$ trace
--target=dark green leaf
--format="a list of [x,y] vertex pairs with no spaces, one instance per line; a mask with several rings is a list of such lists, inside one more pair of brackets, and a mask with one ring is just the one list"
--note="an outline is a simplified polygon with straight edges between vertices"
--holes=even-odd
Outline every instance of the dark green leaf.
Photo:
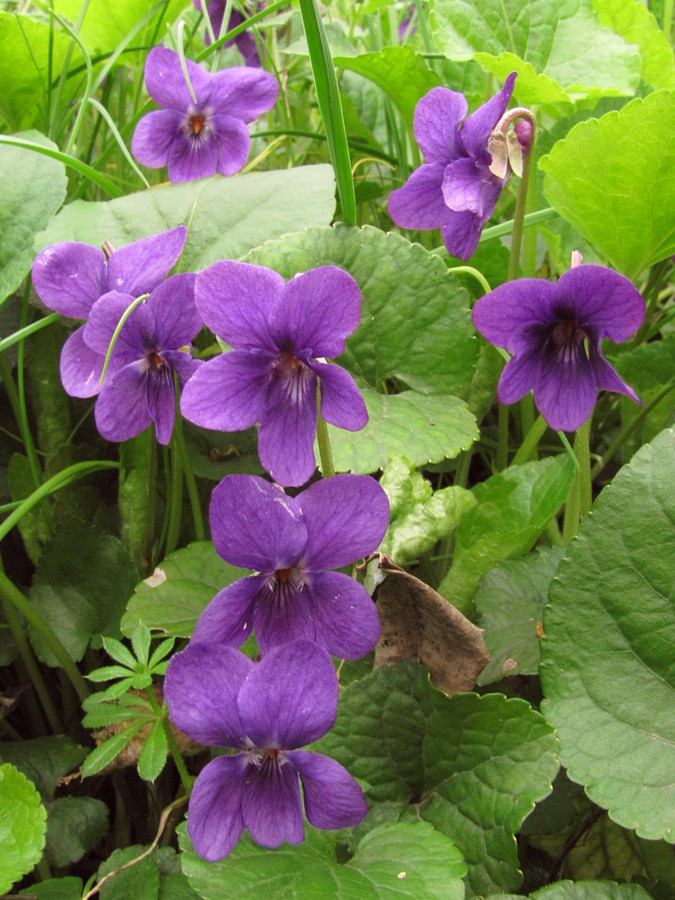
[[47,840],[46,853],[49,863],[54,867],[63,868],[79,860],[99,843],[108,830],[108,808],[105,803],[92,797],[61,797],[49,806],[47,821]]
[[80,764],[87,754],[87,750],[63,735],[21,741],[16,743],[6,741],[0,742],[0,760],[14,765],[33,782],[44,799],[48,801],[53,798],[60,778],[71,772]]

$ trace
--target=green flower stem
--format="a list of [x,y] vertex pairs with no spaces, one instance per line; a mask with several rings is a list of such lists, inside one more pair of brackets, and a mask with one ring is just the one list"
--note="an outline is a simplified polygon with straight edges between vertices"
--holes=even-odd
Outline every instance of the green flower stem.
[[180,532],[182,508],[183,502],[183,470],[178,452],[172,436],[170,457],[171,475],[169,483],[169,497],[167,505],[168,523],[164,556],[172,552],[177,546]]
[[325,479],[335,475],[335,470],[326,422],[319,413],[317,421],[317,439],[321,463],[322,475]]
[[107,469],[118,469],[118,463],[110,461],[88,461],[75,464],[63,470],[50,478],[21,503],[0,525],[0,542],[4,539],[12,528],[32,509],[42,500],[76,480],[94,472]]
[[14,345],[24,340],[32,334],[40,330],[61,319],[60,313],[51,313],[45,317],[36,321],[31,324],[24,327],[0,341],[0,353]]
[[563,524],[563,538],[566,543],[570,543],[577,534],[581,518],[590,511],[592,504],[592,484],[590,464],[590,434],[592,415],[577,430],[574,441],[574,452],[578,462],[579,468],[575,476],[570,493],[565,505]]
[[597,478],[611,459],[613,458],[617,451],[626,441],[635,430],[639,427],[646,417],[675,387],[675,379],[671,379],[651,401],[643,407],[631,421],[620,433],[610,446],[606,452],[593,468],[591,474],[592,479]]
[[257,24],[266,18],[274,15],[275,13],[288,7],[288,0],[277,0],[277,2],[269,4],[268,6],[259,12],[247,18],[240,24],[226,33],[221,35],[217,40],[194,57],[194,62],[201,62],[225,44],[246,30]]
[[511,281],[517,277],[519,265],[521,244],[525,225],[525,218],[528,196],[532,156],[532,152],[528,152],[523,159],[523,169],[516,200],[513,223],[507,280]]
[[192,790],[192,779],[188,773],[186,765],[175,738],[168,718],[164,711],[160,706],[155,695],[153,688],[151,686],[146,689],[146,694],[153,710],[157,716],[162,720],[162,724],[167,740],[168,745],[173,758],[182,783],[188,796],[189,796]]
[[176,394],[177,400],[177,408],[172,440],[172,444],[178,455],[182,468],[192,513],[196,540],[201,541],[206,540],[206,532],[197,483],[190,461],[183,430],[183,421],[180,411],[177,386]]
[[541,414],[534,422],[527,433],[519,449],[512,460],[512,465],[519,465],[527,462],[534,457],[539,443],[545,432],[548,426]]
[[[81,700],[86,699],[90,693],[88,686],[68,652],[64,646],[48,625],[22,593],[3,572],[0,572],[0,598],[14,607],[37,632],[56,658],[72,685]],[[59,725],[59,733],[63,732]]]
[[498,439],[496,459],[496,468],[498,472],[503,470],[507,467],[508,463],[509,429],[509,408],[503,404],[499,404],[498,413]]
[[122,315],[115,329],[109,344],[105,357],[99,381],[101,385],[105,378],[112,354],[115,345],[125,323],[135,308],[148,298],[150,294],[144,294],[133,300]]
[[470,274],[475,280],[479,282],[485,294],[490,293],[491,289],[489,283],[483,274],[478,270],[471,266],[463,266],[450,267],[447,271],[457,274]]

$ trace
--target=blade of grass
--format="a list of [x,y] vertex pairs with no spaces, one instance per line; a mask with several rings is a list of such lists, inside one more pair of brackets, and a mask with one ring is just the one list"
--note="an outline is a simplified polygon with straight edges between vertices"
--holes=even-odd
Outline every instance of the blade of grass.
[[331,161],[334,169],[344,222],[349,225],[356,225],[356,203],[349,150],[337,79],[324,27],[314,0],[300,0],[300,9],[307,41],[318,103],[325,129]]

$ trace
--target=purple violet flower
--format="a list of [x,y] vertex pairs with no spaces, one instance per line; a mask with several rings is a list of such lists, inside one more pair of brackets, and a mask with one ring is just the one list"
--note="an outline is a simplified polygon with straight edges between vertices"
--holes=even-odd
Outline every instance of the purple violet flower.
[[207,745],[239,748],[243,752],[214,758],[198,775],[188,806],[188,831],[198,853],[210,862],[229,855],[246,828],[257,843],[274,849],[284,843],[301,844],[305,834],[298,779],[302,779],[305,811],[309,823],[319,829],[338,829],[357,825],[368,811],[359,785],[339,763],[321,754],[296,749],[320,739],[335,723],[339,686],[329,654],[309,641],[295,641],[272,651],[257,665],[237,650],[193,644],[170,660],[163,688],[173,723],[196,741]]
[[[189,345],[203,327],[194,303],[194,274],[180,274],[171,277],[158,286],[148,297],[132,310],[124,322],[110,354],[109,367],[95,406],[95,421],[100,434],[109,441],[120,442],[135,437],[155,422],[158,443],[165,445],[170,441],[174,424],[176,403],[174,372],[183,386],[203,363],[191,357]],[[133,301],[133,296],[113,291],[108,293],[94,305],[83,331],[83,342],[93,351],[105,356],[121,319]],[[82,371],[77,359],[67,354],[62,360],[71,382],[76,382],[78,371],[85,377],[87,368]]]
[[589,417],[596,403],[598,389],[622,393],[639,403],[639,399],[632,388],[623,381],[601,353],[601,340],[606,337],[616,343],[627,340],[641,325],[645,310],[644,300],[629,280],[619,274],[599,265],[580,265],[564,273],[556,283],[538,279],[523,279],[503,284],[476,302],[472,314],[475,327],[489,342],[510,352],[513,356],[504,369],[498,387],[499,402],[512,405],[533,389],[536,407],[553,430],[574,431]]
[[362,657],[375,646],[380,632],[376,607],[364,587],[349,576],[328,570],[344,567],[377,549],[385,533],[389,517],[389,504],[383,488],[371,477],[343,474],[316,482],[293,499],[259,476],[229,475],[213,491],[210,512],[211,533],[218,554],[230,564],[258,571],[220,590],[198,620],[192,642],[240,646],[254,629],[260,650],[265,655],[272,647],[304,637],[324,647],[333,655],[349,659]]
[[182,412],[186,419],[211,430],[234,431],[249,428],[259,421],[258,442],[261,463],[277,482],[286,486],[301,486],[315,472],[314,443],[317,418],[317,382],[321,381],[321,415],[328,423],[354,432],[364,427],[368,418],[365,405],[352,376],[339,366],[329,364],[324,360],[344,353],[346,339],[360,323],[360,291],[353,277],[336,266],[323,266],[295,276],[287,283],[276,272],[260,266],[221,260],[197,275],[196,304],[207,326],[235,349],[207,362],[191,380],[182,396]]
[[489,149],[491,135],[505,112],[512,94],[516,73],[508,76],[501,91],[467,118],[467,102],[462,94],[442,87],[434,88],[417,103],[414,118],[415,137],[426,162],[415,171],[401,188],[392,192],[387,206],[391,217],[398,226],[414,230],[440,229],[448,253],[465,260],[471,257],[477,245],[484,225],[492,215],[507,177],[499,177],[491,172],[492,155]]
[[[224,43],[223,47],[235,46],[244,59],[244,65],[251,67],[259,68],[261,63],[255,39],[250,32],[244,31],[231,40]],[[226,0],[212,0],[208,4],[206,13],[209,17],[214,35],[216,39],[220,38],[226,4]],[[262,0],[256,3],[249,3],[244,6],[249,15],[244,15],[236,9],[232,8],[225,32],[227,33],[246,21],[251,16],[263,9],[266,4]],[[206,5],[208,0],[194,0],[194,6],[201,12]],[[204,39],[207,46],[212,43],[208,30]]]
[[[180,257],[187,237],[187,227],[180,226],[166,232],[139,240],[106,254],[99,248],[79,242],[66,242],[50,245],[36,257],[32,270],[33,285],[43,304],[52,310],[70,318],[87,319],[96,302],[108,295],[122,293],[132,300],[157,288]],[[100,380],[106,355],[89,346],[84,339],[84,325],[73,332],[65,342],[61,355],[61,377],[66,392],[71,396],[85,398],[97,395],[101,390]]]
[[185,59],[190,81],[196,100],[192,98],[177,53],[171,50],[157,47],[148,54],[145,67],[145,84],[151,97],[162,109],[150,112],[138,122],[132,140],[132,153],[139,162],[150,168],[168,167],[169,180],[174,183],[212,176],[217,172],[226,176],[232,175],[244,166],[250,150],[250,138],[247,124],[274,106],[278,92],[277,80],[267,72],[248,67],[234,67],[211,74],[204,67]]

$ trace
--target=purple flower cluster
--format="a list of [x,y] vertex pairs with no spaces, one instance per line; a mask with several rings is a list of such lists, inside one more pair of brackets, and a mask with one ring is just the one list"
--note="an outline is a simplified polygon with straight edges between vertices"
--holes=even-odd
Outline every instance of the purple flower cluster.
[[509,351],[513,356],[504,369],[498,387],[500,403],[513,404],[533,389],[535,404],[551,428],[564,431],[575,431],[590,415],[596,403],[598,389],[622,393],[639,403],[638,397],[630,386],[623,382],[601,353],[601,340],[606,337],[615,342],[625,341],[640,328],[645,312],[645,301],[628,279],[602,266],[580,265],[569,270],[555,283],[537,279],[523,279],[502,285],[477,301],[472,314],[475,327],[490,342]]
[[132,153],[139,162],[150,168],[168,167],[169,178],[172,184],[220,174],[227,176],[234,174],[244,166],[250,150],[250,138],[247,125],[272,108],[277,99],[278,85],[274,76],[257,68],[235,67],[211,74],[207,69],[189,60],[185,60],[189,84],[186,80],[178,54],[170,49],[153,48],[147,58],[145,68],[145,82],[149,95],[162,109],[149,113],[138,122],[132,140]]
[[439,228],[448,252],[461,259],[469,259],[475,250],[483,227],[493,213],[498,199],[508,177],[508,168],[504,174],[494,174],[491,139],[508,106],[517,73],[511,73],[499,93],[466,118],[467,102],[462,94],[442,87],[435,88],[422,98],[415,109],[414,122],[415,137],[426,162],[412,174],[403,187],[392,192],[388,206],[393,222],[402,227],[415,230],[429,230]]

